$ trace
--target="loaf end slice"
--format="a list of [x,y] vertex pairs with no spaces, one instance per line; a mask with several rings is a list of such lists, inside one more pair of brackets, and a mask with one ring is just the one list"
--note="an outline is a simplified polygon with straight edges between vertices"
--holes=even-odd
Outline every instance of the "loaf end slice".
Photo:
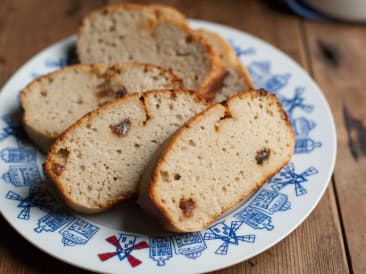
[[[184,20],[177,20],[176,12],[161,9],[160,15],[154,5],[130,5],[122,4],[109,6],[93,12],[84,18],[79,29],[77,44],[77,49],[80,61],[87,64],[100,63],[111,64],[124,61],[135,61],[154,64],[170,68],[176,75],[182,79],[185,88],[198,91],[203,96],[214,94],[225,74],[224,68],[220,59],[212,48],[203,37],[190,29]],[[176,14],[172,16],[167,15],[172,13]]]
[[225,100],[229,97],[234,95],[254,88],[254,86],[250,76],[245,66],[241,63],[231,45],[220,35],[214,32],[203,29],[199,29],[195,31],[203,36],[209,43],[214,49],[220,58],[224,65],[227,71],[227,75],[222,83],[222,85],[218,91],[214,95],[213,101],[217,102],[221,102]]
[[23,121],[24,128],[30,138],[43,152],[47,151],[54,140],[59,135],[78,119],[88,112],[108,102],[124,96],[129,93],[140,92],[156,89],[176,89],[182,88],[182,83],[180,79],[169,70],[164,68],[153,65],[127,62],[128,63],[120,63],[110,67],[103,65],[75,65],[61,69],[36,79],[29,84],[20,94],[22,106],[24,110]]
[[230,97],[225,104],[215,104],[193,118],[175,134],[162,154],[150,178],[145,177],[140,186],[140,192],[138,202],[146,211],[156,217],[166,229],[173,231],[189,232],[203,229],[213,222],[222,214],[245,199],[248,195],[256,190],[288,163],[292,156],[294,147],[294,133],[287,116],[276,97],[262,90],[257,91],[253,90]]
[[165,90],[147,92],[141,95],[131,94],[101,107],[87,114],[65,131],[61,136],[56,139],[49,152],[45,164],[45,172],[54,183],[68,205],[78,212],[89,213],[101,212],[122,201],[137,195],[140,178],[147,166],[149,161],[161,144],[191,117],[200,112],[208,105],[193,92],[185,90]]

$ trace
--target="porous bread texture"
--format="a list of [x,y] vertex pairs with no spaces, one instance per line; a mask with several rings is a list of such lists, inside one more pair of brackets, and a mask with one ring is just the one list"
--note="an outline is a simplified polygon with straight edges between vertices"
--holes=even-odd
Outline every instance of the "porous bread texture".
[[57,139],[49,151],[45,165],[45,170],[60,192],[67,204],[75,210],[84,213],[95,213],[105,211],[110,207],[126,199],[137,195],[140,178],[152,156],[162,143],[191,117],[206,108],[207,104],[193,92],[185,90],[165,90],[163,91],[150,91],[142,95],[132,94],[96,109],[79,120]]
[[121,97],[128,93],[139,92],[155,89],[176,89],[182,88],[182,83],[180,79],[167,69],[153,65],[127,62],[117,64],[111,67],[104,65],[75,65],[58,70],[47,75],[34,80],[21,92],[21,101],[24,112],[23,121],[24,127],[31,140],[44,152],[48,150],[55,138],[59,136],[63,131],[85,114],[105,103]]
[[229,98],[226,104],[215,104],[194,117],[173,136],[169,144],[163,152],[150,178],[145,177],[140,186],[140,192],[138,202],[146,211],[156,217],[167,230],[187,232],[202,230],[214,221],[222,214],[243,200],[251,193],[256,190],[288,163],[292,156],[294,147],[294,133],[287,116],[275,96],[264,91],[258,91],[252,90]]
[[111,64],[121,61],[136,61],[170,67],[176,75],[182,79],[185,88],[198,91],[202,96],[213,93],[222,81],[225,71],[219,58],[212,48],[203,37],[195,33],[185,24],[169,16],[159,16],[155,9],[148,5],[124,4],[109,6],[91,13],[83,19],[79,32],[77,43],[79,58],[82,63],[102,63]]
[[238,93],[246,91],[254,88],[252,81],[248,72],[244,65],[241,63],[232,47],[222,36],[217,33],[209,31],[205,29],[199,29],[195,31],[202,35],[209,43],[214,49],[220,58],[224,65],[227,71],[227,75],[224,80],[221,88],[217,91],[213,101],[217,102],[221,102],[225,100],[229,97]]

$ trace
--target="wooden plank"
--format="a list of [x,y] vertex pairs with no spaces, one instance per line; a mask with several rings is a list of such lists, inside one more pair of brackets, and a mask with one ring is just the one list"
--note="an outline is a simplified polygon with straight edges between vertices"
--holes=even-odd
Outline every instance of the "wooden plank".
[[25,0],[21,1],[1,0],[0,11],[0,86],[24,63],[30,58],[40,51],[54,43],[74,33],[82,16],[89,11],[104,4],[107,1],[90,1],[86,0],[78,1],[67,0],[47,2],[40,0]]
[[[347,273],[348,269],[341,237],[341,232],[333,188],[330,187],[321,202],[310,217],[298,229],[282,242],[266,252],[248,261],[218,272],[222,274],[235,273]],[[75,1],[67,0],[47,2],[39,0],[15,1],[3,0],[0,9],[0,85],[23,63],[41,49],[73,33],[82,14],[107,2],[94,0]],[[269,42],[284,51],[306,68],[308,67],[306,56],[304,51],[299,19],[294,16],[274,11],[261,1],[228,1],[224,0],[212,1],[207,0],[197,1],[166,1],[159,2],[173,5],[179,8],[190,17],[217,22],[249,32]],[[20,237],[1,218],[1,223],[5,228],[0,239],[0,272],[11,273],[82,273],[81,271],[58,261],[39,251]],[[48,12],[37,12],[42,9]],[[324,245],[317,244],[326,241]]]
[[336,123],[338,140],[338,150],[337,161],[334,176],[341,214],[348,247],[349,256],[354,273],[366,273],[366,251],[364,247],[366,243],[366,185],[364,181],[366,176],[366,95],[365,91],[366,81],[365,73],[366,69],[366,55],[364,51],[366,44],[366,30],[364,26],[338,23],[334,24],[311,22],[305,22],[305,31],[308,37],[310,55],[314,76],[326,95],[334,115]]

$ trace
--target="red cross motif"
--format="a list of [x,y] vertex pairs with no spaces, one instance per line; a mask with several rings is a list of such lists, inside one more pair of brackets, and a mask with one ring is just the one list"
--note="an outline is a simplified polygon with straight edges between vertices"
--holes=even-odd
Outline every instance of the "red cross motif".
[[[147,243],[144,241],[142,241],[127,248],[123,248],[120,243],[116,236],[113,236],[106,238],[106,241],[116,247],[116,251],[112,252],[108,252],[99,254],[98,255],[101,261],[105,261],[117,255],[118,255],[118,257],[121,261],[126,258],[131,266],[135,267],[141,264],[142,262],[138,259],[130,254],[133,250],[144,249],[149,247]],[[134,243],[136,239],[136,237],[135,236],[133,242]]]

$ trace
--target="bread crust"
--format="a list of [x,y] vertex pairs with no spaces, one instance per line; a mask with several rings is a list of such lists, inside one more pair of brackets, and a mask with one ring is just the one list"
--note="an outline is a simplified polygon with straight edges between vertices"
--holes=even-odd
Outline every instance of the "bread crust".
[[212,47],[202,35],[193,32],[192,34],[205,46],[211,58],[212,64],[212,68],[210,72],[206,77],[202,84],[200,90],[196,91],[200,96],[208,100],[212,100],[220,88],[227,74],[227,72],[221,61],[219,57]]
[[154,9],[158,17],[170,18],[171,20],[175,20],[180,23],[188,26],[188,23],[185,15],[175,8],[170,6],[165,5],[156,3],[151,3],[153,4],[146,4],[150,7]]
[[34,144],[45,154],[54,140],[59,135],[52,132],[42,131],[29,121],[29,115],[32,115],[27,110],[27,102],[26,102],[28,93],[31,92],[33,86],[42,81],[53,78],[60,74],[65,74],[76,69],[93,73],[97,75],[98,77],[107,79],[109,77],[113,77],[113,75],[118,74],[119,69],[127,67],[138,67],[142,69],[158,69],[168,76],[175,88],[179,89],[183,88],[183,81],[175,75],[170,69],[151,64],[146,64],[135,62],[121,62],[109,67],[104,64],[96,64],[92,65],[80,64],[71,65],[47,74],[40,76],[28,84],[20,93],[20,99],[22,107],[24,111],[22,121],[23,119],[23,125],[27,134]]
[[164,90],[154,90],[148,91],[142,94],[135,93],[129,94],[122,98],[116,100],[112,102],[106,104],[86,114],[71,126],[55,140],[50,149],[47,156],[44,166],[44,170],[46,174],[55,185],[59,192],[61,196],[68,206],[77,211],[82,212],[87,214],[103,212],[121,202],[127,199],[135,197],[137,193],[133,195],[128,195],[122,196],[114,200],[107,203],[98,205],[98,207],[86,207],[74,200],[68,194],[58,176],[54,171],[53,167],[56,162],[56,158],[55,156],[60,145],[62,145],[65,137],[72,131],[77,128],[81,126],[86,122],[91,120],[98,115],[98,113],[108,109],[123,102],[134,98],[142,100],[141,98],[156,94],[167,93],[171,94],[172,92],[179,93],[185,93],[193,96],[194,100],[198,102],[206,103],[206,101],[198,96],[194,91],[181,89],[179,90],[168,89]]
[[[83,34],[85,22],[100,14],[112,14],[120,11],[127,10],[150,11],[154,14],[156,21],[173,25],[178,28],[180,28],[197,39],[206,49],[211,61],[210,71],[202,82],[201,86],[197,92],[200,96],[206,99],[212,99],[218,90],[226,75],[226,71],[219,57],[213,49],[212,47],[203,36],[195,32],[190,28],[185,20],[177,19],[178,14],[182,14],[175,9],[164,5],[156,4],[147,5],[120,3],[122,4],[113,4],[96,10],[84,16],[77,32],[80,38]],[[172,12],[176,16],[164,17],[159,17],[157,13],[159,9],[167,10],[168,12]],[[77,39],[77,52],[80,57],[80,53],[79,51],[81,47],[80,43],[81,39]]]
[[[214,32],[206,30],[207,29],[196,29],[195,32],[202,35],[205,35],[213,37],[221,46],[225,51],[225,55],[223,56],[224,62],[224,66],[226,62],[226,65],[231,67],[238,71],[243,78],[247,87],[248,87],[248,90],[255,89],[253,82],[247,69],[240,61],[235,52],[229,43],[220,35]],[[242,91],[239,92],[243,92],[243,89]]]
[[[213,108],[221,107],[225,108],[225,110],[230,112],[226,102],[222,103],[214,103],[211,105],[204,111],[193,117],[171,137],[169,144],[164,148],[155,167],[151,177],[144,182],[147,186],[140,194],[138,202],[141,207],[148,213],[154,217],[165,229],[175,232],[191,232],[189,231],[180,229],[179,227],[170,216],[168,211],[163,206],[156,197],[155,186],[157,184],[159,171],[162,165],[166,160],[167,156],[175,145],[180,137],[186,130],[188,128],[202,117]],[[247,97],[267,96],[271,97],[273,101],[279,108],[284,121],[291,133],[291,146],[294,147],[295,135],[290,121],[286,113],[283,109],[280,103],[274,94],[268,93],[263,89],[258,90],[252,90],[235,95],[229,98],[228,102],[239,98],[239,99]],[[205,228],[215,221],[217,218],[230,209],[241,202],[250,194],[257,190],[266,182],[283,168],[291,160],[290,156],[286,161],[280,164],[278,168],[266,176],[262,181],[258,182],[254,188],[247,192],[242,194],[240,198],[222,210],[222,212],[213,217],[210,221],[204,224]]]

